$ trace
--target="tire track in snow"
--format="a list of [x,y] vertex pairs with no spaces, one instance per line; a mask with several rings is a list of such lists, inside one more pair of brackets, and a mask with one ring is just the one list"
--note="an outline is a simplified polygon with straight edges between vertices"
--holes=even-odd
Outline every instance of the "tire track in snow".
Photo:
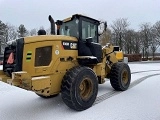
[[146,71],[142,71],[132,72],[131,74],[141,73],[146,72],[159,71],[160,71],[160,70],[148,70]]
[[[134,74],[146,72],[159,71],[160,71],[160,70],[148,70],[146,71],[141,71],[133,72],[130,74]],[[109,81],[109,79],[105,80],[108,81]]]
[[[102,95],[97,97],[93,105],[94,105],[98,104],[111,97],[119,94],[123,92],[124,91],[118,91],[112,90],[114,91],[111,91]],[[155,76],[160,75],[160,73],[155,73],[157,74],[153,74],[142,77],[136,80],[131,83],[129,88],[127,89],[130,89],[144,81],[145,79]],[[141,71],[132,73],[133,74],[143,72],[150,72],[148,71]],[[156,70],[156,71],[160,71],[160,70]]]

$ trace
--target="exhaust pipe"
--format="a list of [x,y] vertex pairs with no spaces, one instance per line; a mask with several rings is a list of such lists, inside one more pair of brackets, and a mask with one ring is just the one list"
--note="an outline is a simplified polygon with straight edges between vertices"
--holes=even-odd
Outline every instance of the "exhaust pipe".
[[51,34],[54,35],[55,35],[55,23],[52,17],[51,16],[50,14],[48,18],[51,24]]

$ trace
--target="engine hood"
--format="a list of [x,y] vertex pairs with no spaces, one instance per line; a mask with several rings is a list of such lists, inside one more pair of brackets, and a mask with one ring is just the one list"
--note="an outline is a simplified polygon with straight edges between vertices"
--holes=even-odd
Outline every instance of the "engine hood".
[[78,41],[76,37],[67,36],[63,35],[39,35],[41,36],[37,36],[25,37],[24,39],[24,43],[27,43],[25,44],[30,43],[40,42],[47,41],[56,41],[67,40]]

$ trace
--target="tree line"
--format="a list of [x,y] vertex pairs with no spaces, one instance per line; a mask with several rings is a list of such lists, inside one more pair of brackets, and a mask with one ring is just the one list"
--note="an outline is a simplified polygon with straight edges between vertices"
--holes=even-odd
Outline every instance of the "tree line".
[[158,21],[152,25],[150,24],[152,23],[146,23],[140,24],[140,26],[139,30],[135,31],[135,30],[130,28],[130,24],[128,20],[129,19],[122,18],[120,18],[114,21],[113,22],[107,30],[101,37],[101,41],[102,45],[104,45],[108,42],[112,43],[114,45],[120,46],[120,47],[124,52],[126,54],[142,54],[144,58],[147,58],[147,60],[150,54],[153,58],[155,57],[155,53],[158,48],[160,45],[160,21]]
[[[31,29],[32,30],[27,30],[27,28],[22,24],[19,25],[19,27],[17,27],[8,23],[4,24],[6,23],[3,23],[0,19],[0,54],[3,54],[4,49],[7,44],[8,41],[14,40],[18,38],[28,36],[32,36],[37,35],[38,30],[40,29],[44,29],[44,28],[42,25],[39,29],[35,28]],[[46,29],[46,33],[48,34],[50,33],[50,29]]]
[[[151,23],[145,23],[141,24],[139,30],[135,31],[134,29],[130,28],[130,24],[127,18],[119,18],[112,22],[112,23],[107,29],[100,37],[100,42],[103,46],[104,45],[109,42],[113,44],[113,45],[120,46],[120,47],[124,52],[126,54],[143,54],[143,57],[148,58],[151,53],[154,58],[156,51],[160,45],[160,21],[157,21],[155,24],[151,25]],[[3,23],[0,19],[0,54],[2,54],[7,41],[13,40],[18,38],[28,36],[32,36],[37,35],[38,29],[34,28],[30,30],[27,30],[25,26],[22,24],[19,25],[19,27],[17,27],[8,23],[7,24]],[[50,28],[46,29],[47,34],[51,33],[50,32]],[[42,27],[40,27],[40,29],[45,29]]]

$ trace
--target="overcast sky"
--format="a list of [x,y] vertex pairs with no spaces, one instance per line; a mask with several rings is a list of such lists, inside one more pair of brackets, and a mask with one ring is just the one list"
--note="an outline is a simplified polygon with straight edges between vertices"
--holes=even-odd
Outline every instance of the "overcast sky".
[[138,29],[140,24],[145,22],[149,22],[152,24],[156,23],[155,22],[160,20],[160,0],[63,0],[65,1],[59,0],[0,0],[0,20],[5,23],[9,23],[13,25],[18,26],[23,23],[27,29],[38,28],[43,25],[45,29],[50,27],[50,25],[48,21],[48,15],[52,15],[52,16],[55,20],[60,19],[60,20],[70,16],[77,13],[82,14],[95,18],[99,20],[101,19],[107,21],[109,25],[113,23],[111,22],[115,20],[118,18],[127,18],[130,23],[130,28],[137,29]]

